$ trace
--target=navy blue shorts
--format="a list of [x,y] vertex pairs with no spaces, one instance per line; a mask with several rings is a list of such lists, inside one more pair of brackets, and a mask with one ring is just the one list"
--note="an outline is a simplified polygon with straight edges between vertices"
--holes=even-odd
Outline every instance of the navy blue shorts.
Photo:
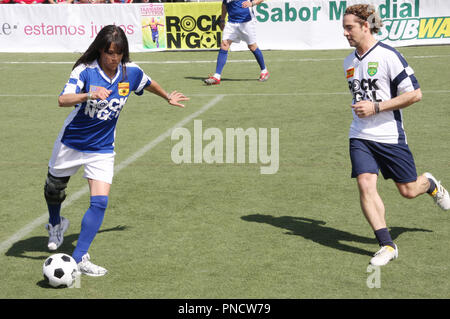
[[385,179],[392,179],[398,183],[405,183],[412,182],[417,180],[417,173],[413,156],[407,144],[394,144],[380,143],[368,140],[356,139],[352,138],[350,141],[350,155],[352,166],[352,172],[351,177],[354,178],[363,173],[373,173],[378,175],[380,170]]

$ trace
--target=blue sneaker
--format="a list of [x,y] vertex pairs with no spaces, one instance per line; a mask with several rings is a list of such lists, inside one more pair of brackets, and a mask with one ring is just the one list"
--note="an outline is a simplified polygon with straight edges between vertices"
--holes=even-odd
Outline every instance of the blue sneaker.
[[70,224],[68,219],[61,216],[60,219],[60,224],[53,226],[51,224],[47,224],[45,227],[47,230],[49,235],[48,248],[49,250],[53,251],[59,248],[63,242],[64,238],[64,234],[68,228]]

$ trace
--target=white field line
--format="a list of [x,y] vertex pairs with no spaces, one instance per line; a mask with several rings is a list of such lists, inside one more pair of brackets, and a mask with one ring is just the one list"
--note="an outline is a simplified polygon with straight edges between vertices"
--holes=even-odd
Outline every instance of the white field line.
[[[114,173],[116,174],[127,167],[156,146],[170,136],[173,130],[179,127],[182,127],[192,120],[208,110],[214,106],[223,99],[226,95],[216,95],[213,99],[206,104],[197,111],[191,114],[157,137],[122,162],[115,166]],[[37,227],[45,223],[48,218],[48,212],[46,212],[19,230],[7,239],[0,243],[0,253],[1,255],[12,245],[22,239],[30,233]],[[63,203],[62,208],[66,207],[70,205],[81,197],[89,192],[89,188],[87,184],[67,198]]]
[[[194,64],[215,63],[218,61],[214,60],[167,60],[165,61],[132,61],[138,64]],[[267,59],[265,63],[278,62],[312,62],[335,61],[343,61],[346,57],[342,57],[338,58],[312,58],[290,59]],[[8,61],[0,61],[0,64],[68,64],[72,65],[75,63],[72,61]],[[428,56],[406,56],[406,58],[411,59],[424,59],[441,58],[445,58],[450,57],[450,55],[430,55]],[[226,63],[250,63],[255,62],[255,59],[228,59]]]
[[[301,96],[305,95],[310,96],[335,95],[339,95],[350,94],[347,92],[294,92],[290,93],[240,93],[220,94],[224,97],[239,96]],[[32,94],[0,94],[0,97],[18,97],[16,98],[25,97],[38,97],[45,98],[52,97],[56,99],[56,95],[46,94],[40,94],[36,95]],[[204,97],[217,96],[217,93],[206,93],[188,94],[184,93],[186,96],[191,97],[195,96],[198,97]]]
[[[323,96],[330,95],[328,96],[341,95],[347,95],[351,93],[347,92],[342,92],[302,92],[280,93],[227,93],[221,94],[222,97],[245,96]],[[0,94],[0,97],[18,97],[16,98],[24,97],[47,98],[51,97],[56,99],[56,95],[46,94],[40,94],[36,95],[32,94]],[[205,93],[187,94],[185,93],[186,96],[191,97],[214,97],[218,95],[214,93]],[[427,90],[421,92],[427,94],[446,94],[450,93],[450,90]]]

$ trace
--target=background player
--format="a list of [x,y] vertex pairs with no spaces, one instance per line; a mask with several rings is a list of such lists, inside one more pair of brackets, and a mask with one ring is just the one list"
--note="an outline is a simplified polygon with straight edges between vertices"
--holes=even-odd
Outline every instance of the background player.
[[188,100],[183,94],[175,91],[169,94],[155,81],[148,76],[135,64],[130,62],[128,42],[125,34],[120,27],[111,25],[103,27],[87,50],[75,64],[68,81],[58,99],[59,106],[64,107],[75,106],[74,110],[69,114],[55,143],[50,161],[44,192],[49,212],[49,223],[46,227],[49,234],[48,249],[55,250],[62,244],[64,233],[69,226],[69,221],[60,215],[61,205],[66,196],[65,189],[70,178],[80,167],[84,165],[84,176],[88,181],[90,189],[90,206],[84,215],[77,244],[72,256],[78,264],[80,272],[92,276],[100,276],[106,273],[106,269],[91,263],[88,250],[102,223],[108,201],[109,192],[113,177],[114,161],[115,154],[114,149],[115,130],[118,117],[131,92],[141,95],[144,89],[167,100],[170,105],[185,107],[178,102]]
[[[218,54],[215,74],[204,81],[207,85],[215,85],[220,84],[221,78],[221,74],[226,63],[229,47],[234,42],[239,43],[241,40],[246,42],[249,48],[254,55],[261,69],[259,81],[267,81],[269,78],[269,73],[266,68],[262,52],[258,47],[256,41],[256,22],[252,7],[263,2],[265,0],[223,0],[220,26],[223,31],[221,46]],[[225,25],[225,18],[228,13],[228,20]]]
[[429,172],[417,177],[414,160],[408,146],[403,126],[403,117],[401,109],[421,100],[422,94],[413,70],[400,53],[393,48],[378,41],[374,38],[382,24],[380,18],[372,5],[352,5],[346,9],[343,21],[344,35],[351,46],[357,49],[344,60],[344,70],[353,99],[352,103],[353,119],[350,129],[350,154],[352,165],[352,177],[357,179],[363,213],[374,231],[381,248],[370,261],[374,265],[382,266],[398,256],[398,248],[393,242],[386,225],[384,205],[377,191],[378,172],[381,171],[385,179],[393,179],[401,195],[407,198],[413,198],[428,192],[443,210],[450,210],[450,198],[447,191]]
[[151,22],[147,25],[142,26],[142,28],[150,27],[152,34],[152,41],[156,44],[156,48],[159,48],[159,26],[164,26],[164,24],[161,24],[157,19],[156,21],[154,17],[152,17]]

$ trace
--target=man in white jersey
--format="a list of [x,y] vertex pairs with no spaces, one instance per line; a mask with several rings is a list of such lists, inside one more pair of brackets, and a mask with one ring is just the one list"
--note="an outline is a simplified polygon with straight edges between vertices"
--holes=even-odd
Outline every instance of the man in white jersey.
[[130,62],[128,42],[124,30],[114,25],[110,25],[102,28],[88,49],[75,63],[69,79],[58,99],[59,107],[75,107],[66,120],[54,145],[44,189],[44,193],[49,212],[49,223],[45,226],[49,233],[48,250],[55,250],[63,243],[63,236],[69,225],[68,219],[60,216],[61,205],[66,196],[65,189],[71,176],[75,174],[81,166],[84,166],[84,176],[88,181],[90,192],[90,205],[82,220],[81,228],[76,247],[72,255],[76,262],[81,273],[91,276],[103,276],[108,270],[91,262],[88,250],[102,223],[106,208],[113,175],[115,154],[114,149],[115,130],[118,117],[129,96],[133,92],[138,95],[142,95],[144,90],[151,92],[167,100],[170,105],[185,107],[179,102],[189,100],[181,93],[174,91],[169,94],[155,81],[145,74],[139,66]]
[[[226,63],[229,49],[233,42],[239,43],[241,41],[246,42],[250,51],[254,54],[255,58],[259,65],[261,71],[260,72],[259,81],[262,82],[269,80],[269,74],[266,68],[263,55],[256,42],[256,22],[253,11],[253,7],[263,2],[265,0],[222,0],[222,11],[221,15],[220,26],[223,31],[222,39],[220,49],[218,54],[215,74],[204,80],[205,84],[210,85],[218,85],[221,81],[221,74]],[[225,20],[228,13],[228,20],[225,25]]]
[[377,179],[379,170],[385,179],[393,179],[401,195],[407,198],[413,198],[428,192],[434,199],[438,206],[445,210],[450,210],[450,198],[446,189],[429,172],[417,177],[414,160],[408,146],[403,124],[402,109],[421,100],[422,94],[413,70],[400,53],[393,48],[378,41],[374,38],[382,24],[379,16],[372,5],[359,4],[348,7],[345,12],[343,22],[344,34],[350,45],[357,49],[344,60],[344,73],[353,98],[352,105],[353,121],[350,128],[350,154],[352,166],[352,178],[356,178],[359,190],[361,207],[365,216],[373,230],[381,248],[370,261],[373,265],[381,266],[398,257],[398,248],[393,242],[386,225],[384,205],[377,191]]

